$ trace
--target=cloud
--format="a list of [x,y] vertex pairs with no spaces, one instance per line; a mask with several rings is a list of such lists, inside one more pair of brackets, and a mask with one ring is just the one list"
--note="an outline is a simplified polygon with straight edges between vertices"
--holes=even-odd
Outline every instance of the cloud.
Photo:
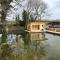
[[53,7],[55,2],[57,1],[55,0],[44,0],[48,5],[49,7]]
[[42,0],[46,2],[50,11],[50,13],[53,13],[50,15],[53,15],[49,18],[54,19],[60,19],[60,0]]
[[[56,19],[60,19],[60,0],[42,0],[46,2],[44,3],[47,3],[49,12],[51,14],[50,18],[48,16],[48,19]],[[19,9],[16,11],[15,12],[13,15],[12,15],[11,15],[13,19],[15,17],[14,15],[16,15],[20,13],[21,16],[22,9],[24,9],[25,5],[26,7],[27,1],[25,0],[26,1],[22,2],[22,4],[24,7],[22,8],[18,6],[19,7],[14,7]],[[14,6],[16,4],[12,3],[10,4]],[[14,16],[14,17],[13,17],[13,16]]]

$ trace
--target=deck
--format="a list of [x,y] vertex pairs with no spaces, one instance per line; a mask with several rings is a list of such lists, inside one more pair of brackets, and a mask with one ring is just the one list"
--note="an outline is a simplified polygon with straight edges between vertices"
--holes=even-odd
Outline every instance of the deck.
[[42,33],[46,31],[33,31],[25,30],[25,32],[34,33]]
[[46,32],[56,34],[60,35],[60,32],[50,30],[46,30]]

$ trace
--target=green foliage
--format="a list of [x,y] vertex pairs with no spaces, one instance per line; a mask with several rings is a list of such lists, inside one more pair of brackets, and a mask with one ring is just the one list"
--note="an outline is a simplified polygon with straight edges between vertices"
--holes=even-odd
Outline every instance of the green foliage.
[[24,9],[22,16],[23,14],[23,20],[27,20],[28,19],[28,15],[26,11]]
[[1,21],[4,21],[4,23],[6,18],[7,12],[9,10],[10,6],[9,4],[14,0],[0,0],[1,8],[2,6],[1,11],[2,9],[1,14]]
[[3,10],[1,13],[1,22],[4,22],[6,17],[6,15]]
[[[5,43],[6,41],[7,36],[6,27],[5,29],[6,23],[4,26],[5,21],[6,22],[5,18],[6,19],[8,9],[10,8],[9,5],[12,1],[13,0],[0,0],[1,8],[2,6],[1,11],[2,9],[1,14],[1,21],[3,24],[2,26],[3,30],[2,37],[2,41],[0,42]],[[5,8],[4,9],[4,7],[5,7]]]
[[1,48],[2,52],[1,53],[1,58],[4,60],[6,60],[11,59],[12,51],[12,50],[9,46],[8,44],[4,44],[6,45],[2,45]]
[[11,49],[8,44],[4,45],[2,47],[2,57],[11,55]]
[[12,0],[0,0],[0,3],[8,3],[12,2]]
[[20,19],[19,15],[17,16],[16,17],[16,24],[19,25],[20,25]]
[[5,0],[0,0],[0,3],[5,2],[7,1]]
[[24,25],[26,25],[26,23],[28,20],[28,13],[24,10],[22,14],[23,22]]

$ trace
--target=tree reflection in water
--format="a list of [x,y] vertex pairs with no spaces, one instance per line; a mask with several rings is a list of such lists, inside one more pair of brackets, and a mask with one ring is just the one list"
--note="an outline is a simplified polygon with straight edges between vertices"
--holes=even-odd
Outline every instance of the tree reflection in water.
[[11,55],[12,51],[8,44],[7,43],[7,34],[2,34],[2,36],[3,36],[1,41],[0,44],[0,59],[3,60],[10,60],[10,59],[12,55],[12,53]]
[[[23,55],[23,60],[40,60],[44,56],[46,55],[45,47],[42,44],[40,41],[43,41],[46,40],[45,35],[41,33],[29,33],[29,34],[27,34],[24,36],[24,40],[26,45],[25,46],[26,49],[25,49],[25,54]],[[27,43],[27,44],[26,43]]]
[[4,45],[1,46],[2,53],[1,51],[1,56],[2,60],[10,60],[12,54],[11,53],[12,51],[8,44],[6,44]]
[[[14,40],[18,40],[16,42],[16,47],[13,47],[13,48],[8,44],[7,43],[7,39],[6,41],[7,38],[3,40],[5,40],[3,44],[1,41],[0,47],[1,47],[0,51],[1,49],[0,54],[0,60],[39,60],[46,55],[46,51],[45,48],[41,42],[42,41],[46,40],[45,35],[41,33],[36,34],[35,32],[34,34],[28,33],[30,34],[26,33],[24,33],[19,35],[15,34],[16,36],[15,35],[16,39]],[[13,37],[14,36],[10,37],[13,38]],[[34,35],[35,35],[35,36],[34,37]],[[35,37],[36,37],[36,38],[35,39]]]

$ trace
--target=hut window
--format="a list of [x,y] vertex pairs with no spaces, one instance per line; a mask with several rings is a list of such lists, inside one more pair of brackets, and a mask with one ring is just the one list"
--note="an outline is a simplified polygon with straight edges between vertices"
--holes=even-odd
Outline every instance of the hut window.
[[32,25],[32,29],[35,29],[35,25]]
[[39,30],[39,25],[37,25],[37,29]]
[[43,28],[43,25],[42,26]]
[[37,30],[39,30],[39,25],[32,25],[32,29]]

